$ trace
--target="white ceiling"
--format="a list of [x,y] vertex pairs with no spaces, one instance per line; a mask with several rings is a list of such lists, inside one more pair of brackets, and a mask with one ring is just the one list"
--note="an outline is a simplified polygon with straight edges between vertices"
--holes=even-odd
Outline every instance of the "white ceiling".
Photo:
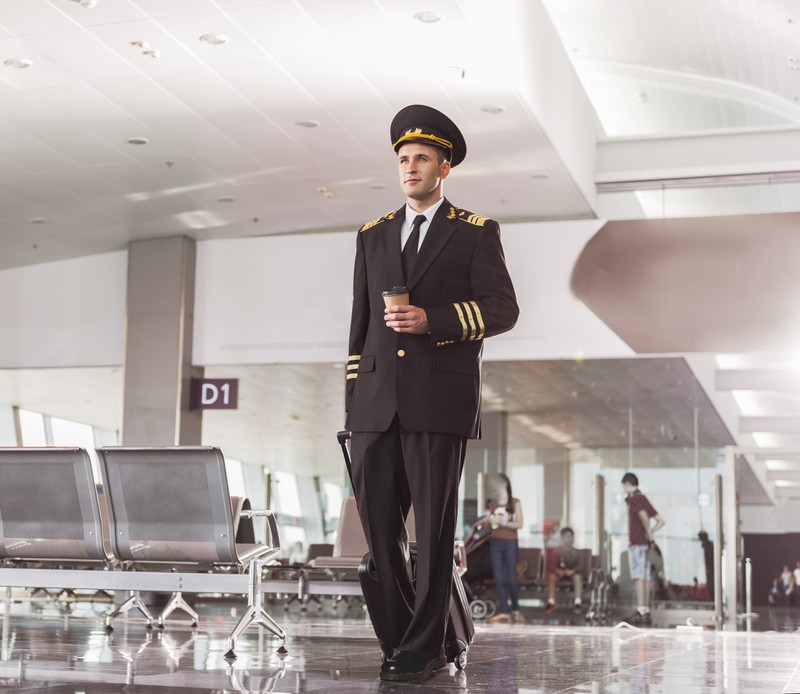
[[[754,173],[800,168],[796,154],[800,137],[800,4],[797,0],[592,0],[543,0],[602,125],[601,140],[641,139],[641,150],[646,152],[647,138],[689,138],[682,166],[698,165],[698,175],[704,176],[702,154],[691,155],[692,143],[698,150],[702,139],[713,133],[763,131],[786,132],[786,151],[773,160],[755,166]],[[764,184],[688,190],[676,185],[660,189],[598,194],[596,211],[601,218],[622,219],[704,216],[797,211],[800,207],[797,184],[766,180]],[[740,149],[742,163],[749,157]],[[712,174],[712,161],[704,162]]]
[[[448,183],[447,193],[456,203],[506,220],[587,217],[593,214],[512,82],[505,78],[508,54],[487,41],[473,0],[429,0],[422,5],[394,0],[100,0],[91,9],[71,0],[1,0],[0,11],[0,268],[125,248],[130,240],[184,234],[199,239],[331,229],[351,229],[400,205],[388,127],[395,111],[409,103],[427,103],[448,112],[461,127],[468,142],[469,156]],[[413,19],[420,10],[437,11],[443,19],[430,25]],[[198,37],[211,33],[227,35],[228,44],[207,46]],[[32,60],[32,67],[17,70],[2,63],[13,58]],[[131,137],[148,137],[149,145],[126,144]],[[505,110],[494,115],[480,109],[498,105]],[[297,121],[318,121],[316,128],[299,127]]]
[[[800,210],[796,183],[705,189],[603,193],[587,203],[553,143],[557,138],[542,126],[530,95],[533,66],[554,63],[557,51],[569,56],[601,123],[600,139],[664,137],[800,127],[800,0],[727,0],[723,2],[640,0],[498,0],[488,15],[484,0],[429,0],[421,5],[394,0],[98,0],[92,9],[74,0],[1,0],[0,11],[0,268],[125,248],[130,240],[184,234],[200,239],[352,228],[399,205],[387,129],[393,113],[408,102],[429,103],[450,113],[466,134],[470,155],[446,186],[455,202],[506,221],[600,216],[612,219],[759,213]],[[564,45],[515,48],[510,31],[538,38],[542,17],[525,10],[542,1]],[[226,34],[229,43],[212,47],[198,39],[206,33]],[[436,11],[443,19],[430,25],[413,19],[421,11]],[[32,67],[17,70],[1,63],[18,57],[32,60]],[[130,137],[147,137],[149,145],[127,145]],[[558,85],[537,83],[536,89],[554,93]],[[299,127],[297,121],[318,121],[316,129]],[[494,106],[505,109],[495,115],[480,109]]]
[[609,137],[800,124],[800,2],[793,0],[625,0],[544,0],[546,5]]

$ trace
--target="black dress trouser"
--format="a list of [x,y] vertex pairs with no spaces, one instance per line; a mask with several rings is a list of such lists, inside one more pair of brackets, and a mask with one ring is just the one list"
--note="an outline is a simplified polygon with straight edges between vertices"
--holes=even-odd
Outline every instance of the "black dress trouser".
[[[375,565],[383,607],[389,631],[387,644],[395,654],[400,651],[412,651],[428,660],[442,654],[452,588],[453,554],[458,508],[458,491],[466,447],[466,438],[454,435],[431,432],[407,432],[396,417],[387,432],[353,432],[351,440],[352,478],[360,517]],[[412,504],[414,508],[417,546],[416,590],[411,581],[405,519]]]

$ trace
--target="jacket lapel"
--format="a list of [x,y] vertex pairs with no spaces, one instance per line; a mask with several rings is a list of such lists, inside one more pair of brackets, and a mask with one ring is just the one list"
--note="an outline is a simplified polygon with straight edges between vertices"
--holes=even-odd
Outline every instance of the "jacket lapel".
[[446,244],[455,230],[455,224],[447,218],[452,208],[448,200],[444,199],[436,213],[428,229],[406,286],[411,290],[428,269]]
[[401,286],[405,284],[401,252],[401,228],[405,215],[405,205],[397,211],[389,222],[386,231],[382,235],[382,239],[387,262],[392,280],[395,286]]

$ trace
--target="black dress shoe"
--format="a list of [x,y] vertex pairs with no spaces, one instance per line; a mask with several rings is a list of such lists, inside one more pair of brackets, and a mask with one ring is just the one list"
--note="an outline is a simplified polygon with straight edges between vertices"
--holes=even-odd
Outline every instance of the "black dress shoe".
[[428,660],[412,651],[402,651],[395,657],[384,662],[380,671],[380,679],[388,681],[412,681],[425,679],[431,677],[435,671],[446,666],[446,657],[441,655]]

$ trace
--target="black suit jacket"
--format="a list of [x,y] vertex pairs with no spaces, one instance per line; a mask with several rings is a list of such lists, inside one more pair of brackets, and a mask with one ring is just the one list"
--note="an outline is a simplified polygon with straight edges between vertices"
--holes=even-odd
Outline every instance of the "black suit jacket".
[[[409,279],[404,279],[400,243],[400,231],[406,207],[364,225],[358,232],[354,277],[354,290],[346,381],[347,429],[358,432],[387,431],[396,413],[406,430],[448,433],[476,439],[480,434],[481,354],[484,339],[513,328],[519,312],[500,241],[499,225],[492,219],[454,207],[445,199],[431,222]],[[410,304],[426,309],[430,332],[427,336],[398,333],[385,325],[382,291],[404,283],[410,290]]]

